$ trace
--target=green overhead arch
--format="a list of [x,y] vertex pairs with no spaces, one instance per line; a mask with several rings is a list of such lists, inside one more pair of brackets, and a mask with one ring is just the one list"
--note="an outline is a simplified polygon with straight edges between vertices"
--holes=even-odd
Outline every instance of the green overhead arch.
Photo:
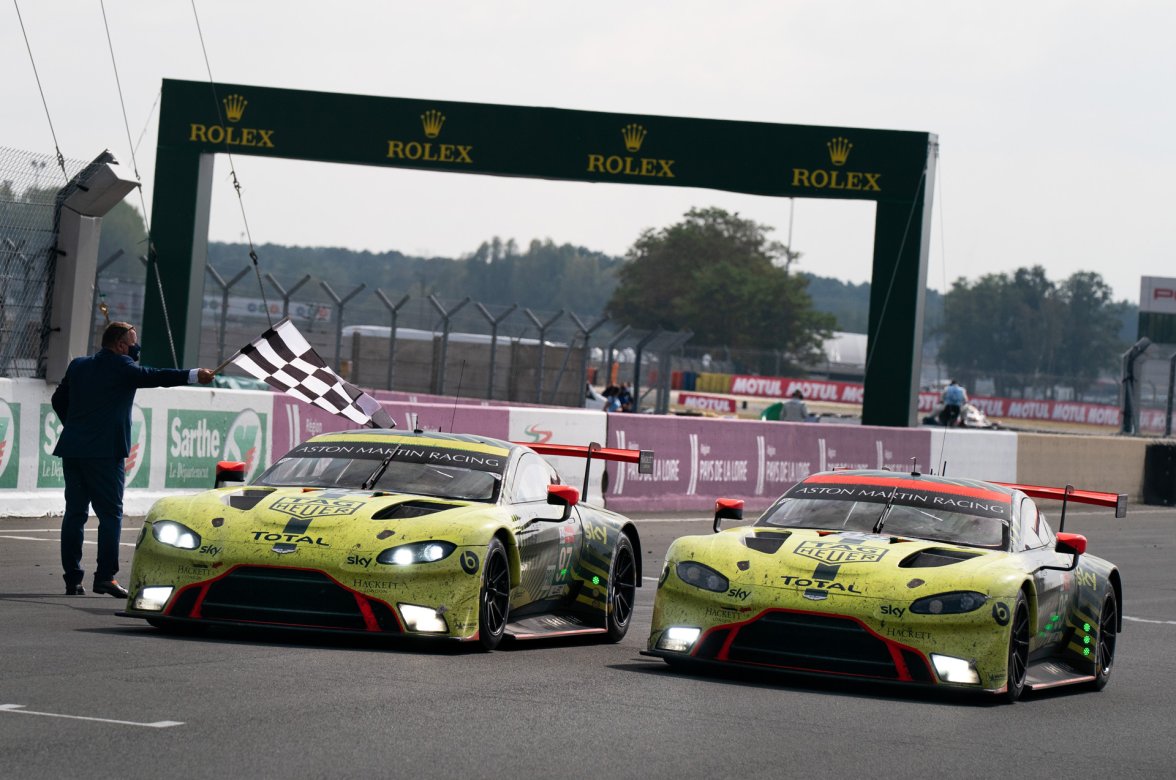
[[[180,365],[195,365],[199,347],[213,156],[218,153],[558,180],[706,188],[767,196],[872,200],[876,211],[863,424],[904,427],[916,425],[928,243],[937,139],[930,133],[730,121],[312,92],[232,84],[163,80],[154,189],[152,237],[157,262],[150,264],[143,330],[163,334],[169,321]],[[146,340],[143,358],[156,365],[171,365],[171,354],[161,338]]]

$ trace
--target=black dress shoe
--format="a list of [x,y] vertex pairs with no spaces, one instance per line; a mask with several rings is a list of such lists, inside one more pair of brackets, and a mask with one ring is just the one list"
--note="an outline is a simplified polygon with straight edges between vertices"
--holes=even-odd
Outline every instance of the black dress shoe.
[[95,594],[107,594],[117,598],[126,599],[128,596],[128,591],[120,585],[114,580],[102,582],[95,581],[92,589]]
[[85,588],[79,584],[77,585],[67,585],[65,595],[74,596],[78,596],[85,595]]

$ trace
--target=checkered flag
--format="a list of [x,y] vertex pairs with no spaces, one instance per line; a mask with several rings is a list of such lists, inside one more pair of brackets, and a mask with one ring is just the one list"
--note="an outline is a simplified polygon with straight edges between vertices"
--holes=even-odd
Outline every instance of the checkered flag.
[[395,428],[395,423],[377,400],[341,378],[329,368],[289,318],[285,318],[235,355],[228,361],[278,390],[348,419],[358,424],[378,428]]

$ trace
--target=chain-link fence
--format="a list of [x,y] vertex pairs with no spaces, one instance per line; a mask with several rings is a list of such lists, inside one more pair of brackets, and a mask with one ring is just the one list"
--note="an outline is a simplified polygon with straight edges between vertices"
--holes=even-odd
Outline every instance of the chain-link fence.
[[0,147],[0,376],[17,377],[43,377],[46,340],[49,329],[48,318],[56,261],[57,226],[56,221],[58,197],[66,182],[85,167],[85,161],[65,160],[60,166],[54,157]]

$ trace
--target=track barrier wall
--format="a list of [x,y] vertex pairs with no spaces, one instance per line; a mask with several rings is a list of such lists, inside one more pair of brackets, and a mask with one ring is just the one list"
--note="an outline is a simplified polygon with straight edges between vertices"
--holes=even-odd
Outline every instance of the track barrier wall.
[[[795,482],[819,470],[859,467],[942,473],[958,477],[1123,492],[1136,502],[1144,497],[1145,460],[1151,448],[1166,448],[1152,460],[1167,465],[1173,442],[1114,436],[1071,436],[975,430],[916,429],[630,414],[488,402],[376,391],[377,395],[401,428],[475,433],[527,443],[589,444],[654,450],[654,473],[639,475],[634,464],[594,462],[587,501],[619,511],[711,511],[717,497],[743,498],[749,511],[761,510]],[[350,422],[286,396],[268,392],[191,387],[139,391],[133,414],[133,450],[127,465],[126,515],[142,515],[158,497],[210,488],[217,460],[245,460],[251,478],[297,443],[319,433],[349,428]],[[62,427],[49,403],[53,387],[39,379],[0,379],[0,516],[31,517],[61,514],[64,504],[60,460],[51,455]],[[564,458],[554,463],[567,482],[580,488],[584,479],[584,461]],[[1168,469],[1152,466],[1162,484],[1149,484],[1149,495],[1176,496]]]

